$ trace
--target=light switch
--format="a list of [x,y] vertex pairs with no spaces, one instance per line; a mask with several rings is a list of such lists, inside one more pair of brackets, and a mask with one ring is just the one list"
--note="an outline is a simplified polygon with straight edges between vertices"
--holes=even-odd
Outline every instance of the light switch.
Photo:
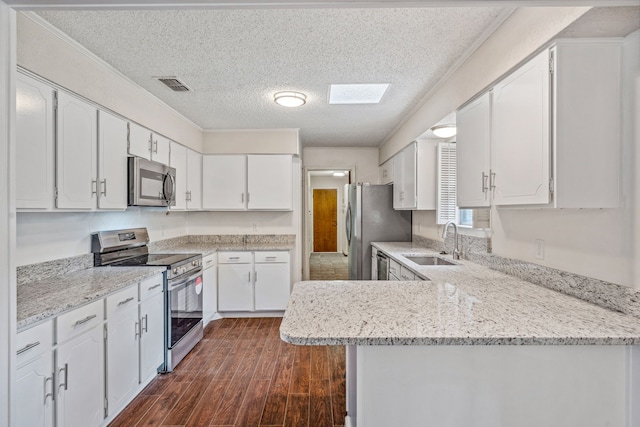
[[544,240],[538,239],[535,240],[536,253],[535,257],[538,259],[544,259]]

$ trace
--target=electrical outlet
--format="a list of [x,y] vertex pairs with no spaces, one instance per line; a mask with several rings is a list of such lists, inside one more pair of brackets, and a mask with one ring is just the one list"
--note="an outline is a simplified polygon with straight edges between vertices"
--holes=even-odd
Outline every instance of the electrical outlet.
[[544,240],[539,239],[535,239],[535,244],[536,252],[535,257],[538,259],[544,259]]
[[253,223],[253,231],[257,231],[258,230],[258,226],[257,223]]

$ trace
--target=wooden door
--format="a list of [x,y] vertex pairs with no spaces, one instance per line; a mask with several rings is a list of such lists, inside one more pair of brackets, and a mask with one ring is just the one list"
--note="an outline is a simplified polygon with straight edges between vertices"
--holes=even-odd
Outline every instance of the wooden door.
[[313,216],[314,238],[314,252],[337,252],[337,189],[313,189]]

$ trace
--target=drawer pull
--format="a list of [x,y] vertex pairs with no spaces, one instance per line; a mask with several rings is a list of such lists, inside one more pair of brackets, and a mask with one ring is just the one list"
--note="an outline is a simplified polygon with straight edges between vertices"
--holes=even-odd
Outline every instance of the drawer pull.
[[240,258],[238,257],[228,257],[229,260],[237,260]]
[[266,259],[269,260],[275,260],[278,258],[275,256],[267,256]]
[[204,264],[209,264],[213,263],[213,260],[212,259],[205,262],[207,263]]
[[157,288],[163,285],[161,284],[157,284],[148,288],[149,291]]
[[93,319],[97,317],[96,313],[92,315],[90,315],[83,319],[79,320],[74,323],[74,326],[78,326],[88,322]]
[[134,300],[136,298],[132,297],[130,297],[126,299],[122,301],[121,301],[116,305],[120,306],[126,304]]
[[37,341],[36,342],[25,345],[26,346],[22,348],[18,350],[17,350],[16,354],[19,355],[20,355],[30,350],[39,345],[41,344],[39,343],[41,342]]

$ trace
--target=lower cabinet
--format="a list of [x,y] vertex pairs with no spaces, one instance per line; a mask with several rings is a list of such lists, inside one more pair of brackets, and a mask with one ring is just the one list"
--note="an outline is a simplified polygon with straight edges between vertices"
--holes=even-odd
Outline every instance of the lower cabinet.
[[290,264],[289,251],[259,251],[254,252],[222,252],[218,254],[218,311],[280,311],[285,309],[289,298],[290,290]]
[[218,271],[216,263],[217,257],[215,253],[203,257],[203,318],[204,327],[216,316],[217,308],[217,273]]
[[[140,383],[144,383],[150,378],[155,376],[158,372],[158,367],[164,363],[164,293],[160,292],[140,302],[141,335],[140,338],[140,366],[139,379]],[[140,284],[141,288],[145,282]]]

